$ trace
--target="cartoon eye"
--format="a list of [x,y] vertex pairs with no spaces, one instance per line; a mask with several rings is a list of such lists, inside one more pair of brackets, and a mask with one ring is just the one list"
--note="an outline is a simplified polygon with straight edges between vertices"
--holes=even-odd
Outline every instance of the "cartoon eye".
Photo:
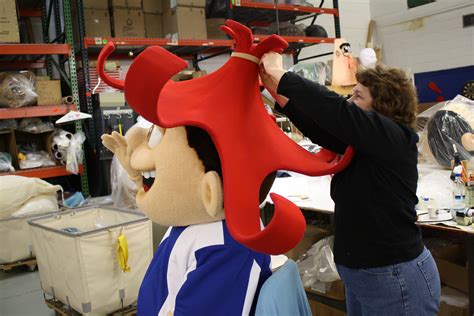
[[148,135],[147,140],[148,138],[148,145],[151,149],[157,146],[160,142],[163,136],[159,128],[154,125],[150,128]]
[[351,54],[351,47],[349,43],[344,43],[340,45],[340,48],[344,56],[347,56],[350,52]]

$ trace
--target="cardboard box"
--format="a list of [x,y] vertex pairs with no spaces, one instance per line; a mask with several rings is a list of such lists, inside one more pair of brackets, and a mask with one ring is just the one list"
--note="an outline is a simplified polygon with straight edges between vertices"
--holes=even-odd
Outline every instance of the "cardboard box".
[[441,282],[454,288],[462,291],[468,293],[467,261],[465,248],[461,245],[455,244],[435,250],[432,253],[437,265],[441,280]]
[[84,8],[93,9],[97,9],[108,10],[108,0],[83,0],[83,6]]
[[163,28],[162,15],[160,14],[144,13],[145,19],[145,34],[147,38],[163,38]]
[[142,0],[112,0],[112,7],[115,8],[129,8],[142,9]]
[[344,312],[336,309],[318,302],[310,299],[309,303],[311,310],[313,316],[344,316],[347,314]]
[[165,37],[173,40],[182,39],[207,39],[205,16],[205,8],[181,7],[179,6],[171,10],[166,11],[163,15],[163,30]]
[[163,0],[163,12],[167,11],[176,7],[183,6],[201,8],[205,8],[206,4],[206,0]]
[[321,296],[327,297],[332,299],[339,300],[343,301],[345,298],[345,288],[344,284],[341,280],[337,280],[332,282],[326,283],[324,283],[326,288],[324,290],[320,291],[313,290],[310,288],[305,288],[305,291],[309,293],[314,293]]
[[225,19],[223,18],[213,18],[211,19],[206,19],[206,23],[207,37],[210,39],[226,39],[226,33],[222,32],[219,27],[225,23]]
[[110,17],[108,9],[103,10],[101,9],[84,9],[84,15],[86,35],[88,37],[111,37],[110,21]]
[[62,98],[60,82],[59,80],[40,80],[35,82],[35,89],[38,96],[37,101],[38,106],[46,105],[58,105],[62,103]]
[[18,130],[15,130],[15,134],[16,144],[28,144],[33,146],[39,150],[43,150],[49,153],[49,154],[53,160],[52,147],[52,142],[54,131],[48,131],[36,133],[32,133]]
[[113,13],[114,37],[126,37],[145,38],[145,22],[144,15],[142,10],[134,9],[120,9],[114,8]]
[[159,14],[163,13],[163,1],[165,0],[143,0],[143,11],[146,13],[152,13]]
[[19,28],[17,15],[16,4],[15,0],[0,0],[0,42],[9,43],[19,43],[20,41]]
[[449,287],[445,286],[441,288],[440,306],[438,316],[469,316],[469,300],[468,296],[464,293]]

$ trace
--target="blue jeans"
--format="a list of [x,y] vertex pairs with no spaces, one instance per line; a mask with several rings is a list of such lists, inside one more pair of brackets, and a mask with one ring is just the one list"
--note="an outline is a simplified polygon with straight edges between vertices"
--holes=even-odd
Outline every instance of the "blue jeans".
[[393,265],[364,269],[351,269],[337,264],[338,272],[345,285],[348,316],[391,315],[414,315],[418,316],[427,315],[436,315],[438,311],[441,287],[437,267],[431,254],[426,248],[419,256],[413,260]]

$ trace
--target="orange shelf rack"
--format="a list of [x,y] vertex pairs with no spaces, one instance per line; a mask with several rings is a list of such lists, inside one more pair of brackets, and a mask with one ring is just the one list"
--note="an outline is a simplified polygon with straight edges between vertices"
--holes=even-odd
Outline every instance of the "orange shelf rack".
[[0,108],[0,120],[5,119],[10,119],[31,117],[54,116],[63,115],[67,113],[72,110],[76,111],[76,107],[73,103],[73,105],[61,105],[41,106],[37,106],[14,108]]
[[308,13],[312,13],[329,14],[337,16],[339,15],[338,9],[328,8],[321,8],[315,7],[294,5],[288,4],[265,3],[261,2],[257,2],[246,0],[236,0],[231,2],[231,8],[236,7],[248,8],[259,9],[266,9],[286,11],[295,11]]
[[70,45],[66,44],[0,44],[0,55],[64,55],[68,56],[71,51]]
[[[101,38],[88,38],[84,38],[85,47],[89,48],[89,52],[93,48],[99,49],[109,42],[113,42],[116,46],[116,54],[125,54],[124,50],[132,51],[137,47],[141,47],[153,45],[162,46],[171,52],[181,56],[185,56],[198,53],[203,54],[210,54],[225,50],[230,50],[234,45],[232,40],[214,40],[210,39],[202,40],[189,40],[185,39],[175,40],[155,38],[113,38],[109,37]],[[282,36],[290,44],[288,51],[294,50],[303,47],[323,43],[333,43],[335,39],[331,38],[308,37]],[[256,42],[261,41],[269,35],[260,35],[256,34],[254,38]]]
[[[64,176],[73,175],[66,170],[66,166],[52,166],[54,167],[49,167],[30,169],[18,170],[14,172],[0,173],[0,176],[9,175],[14,175],[27,177],[48,178]],[[79,166],[79,174],[83,175],[83,166],[81,163]]]
[[210,39],[200,40],[176,40],[157,38],[121,38],[103,37],[99,37],[93,38],[87,37],[83,39],[86,48],[93,46],[103,46],[109,42],[113,42],[116,46],[149,46],[153,45],[162,46],[185,46],[208,47],[214,47],[218,46],[225,47],[232,47],[233,43],[231,40],[226,40],[218,39],[214,40]]

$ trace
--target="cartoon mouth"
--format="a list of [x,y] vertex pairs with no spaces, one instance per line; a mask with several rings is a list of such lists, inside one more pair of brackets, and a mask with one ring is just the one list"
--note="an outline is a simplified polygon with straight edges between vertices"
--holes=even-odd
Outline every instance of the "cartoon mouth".
[[142,172],[142,180],[144,191],[146,192],[150,189],[153,184],[155,180],[156,174],[155,170],[151,171]]

